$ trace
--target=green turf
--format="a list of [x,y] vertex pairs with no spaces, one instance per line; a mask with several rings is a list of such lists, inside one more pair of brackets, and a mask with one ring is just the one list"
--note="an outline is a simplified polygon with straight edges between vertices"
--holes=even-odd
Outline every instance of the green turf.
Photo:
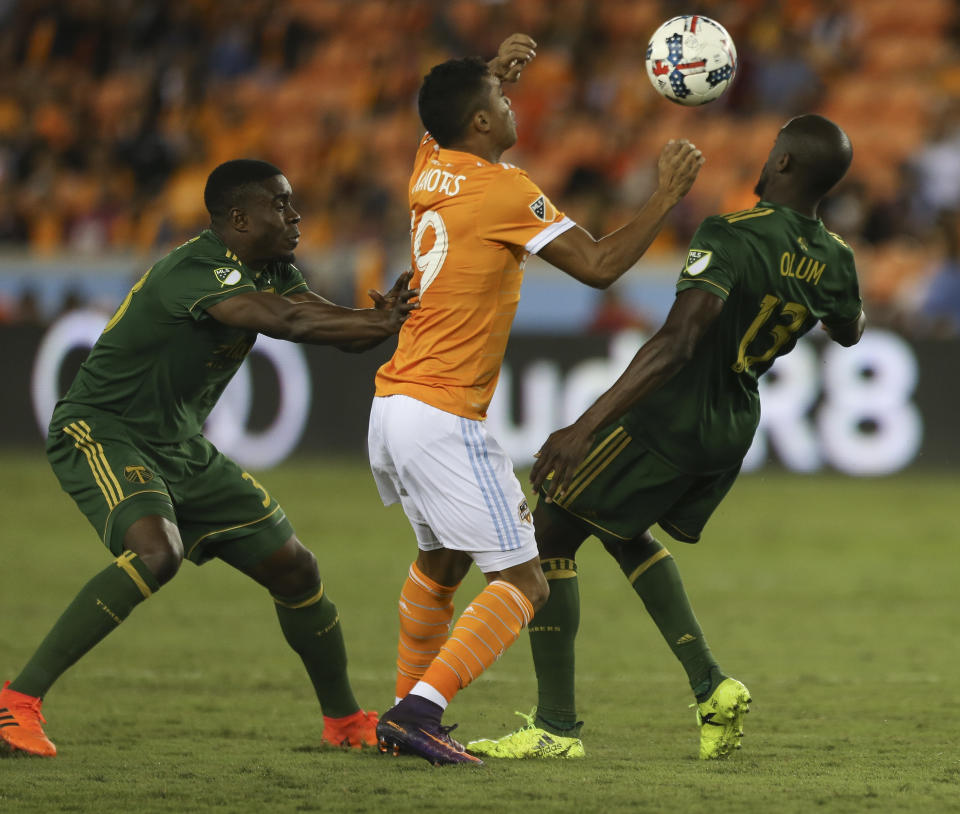
[[[750,686],[754,699],[742,751],[726,762],[700,763],[685,678],[617,569],[595,543],[579,557],[583,603],[578,682],[588,759],[568,762],[491,763],[485,768],[432,768],[423,761],[319,750],[319,713],[299,662],[284,644],[267,595],[224,565],[190,566],[59,682],[46,701],[47,730],[61,751],[56,760],[7,759],[0,762],[0,812],[514,812],[821,812],[960,811],[960,665],[955,508],[960,476],[914,476],[875,480],[780,476],[743,476],[696,547],[670,542],[707,635],[724,668]],[[381,509],[365,464],[359,461],[308,461],[262,474],[262,481],[283,503],[304,541],[316,551],[327,586],[343,615],[354,683],[362,704],[382,710],[391,703],[397,593],[415,546],[399,508]],[[53,479],[40,455],[0,457],[0,510],[5,521],[0,559],[0,677],[12,677],[79,586],[109,561],[96,537]],[[535,698],[526,636],[481,679],[455,700],[447,716],[465,739],[502,734],[519,723],[512,710],[528,710]],[[480,588],[474,573],[459,596],[458,609]]]

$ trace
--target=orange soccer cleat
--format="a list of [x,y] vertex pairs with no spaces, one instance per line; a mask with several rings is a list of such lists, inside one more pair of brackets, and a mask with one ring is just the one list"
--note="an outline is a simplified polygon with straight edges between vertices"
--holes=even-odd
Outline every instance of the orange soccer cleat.
[[374,711],[365,711],[361,709],[347,716],[336,718],[324,717],[324,728],[322,739],[323,744],[344,748],[362,749],[364,746],[375,747],[379,744],[376,733],[376,727],[378,723],[378,713]]
[[55,745],[47,738],[40,724],[46,722],[41,713],[42,699],[10,690],[8,680],[0,691],[0,746],[4,745],[11,750],[43,757],[54,757],[57,752]]

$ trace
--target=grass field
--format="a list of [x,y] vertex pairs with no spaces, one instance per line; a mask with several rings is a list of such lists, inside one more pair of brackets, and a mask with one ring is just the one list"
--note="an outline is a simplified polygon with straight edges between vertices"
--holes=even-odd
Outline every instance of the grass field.
[[[960,476],[913,476],[878,480],[744,475],[719,511],[700,546],[670,545],[721,666],[751,687],[754,700],[742,751],[724,763],[696,761],[697,736],[684,675],[617,569],[597,544],[587,545],[579,559],[584,610],[578,651],[580,704],[588,756],[583,761],[492,763],[481,769],[431,766],[419,759],[320,750],[320,716],[298,659],[285,646],[266,593],[223,565],[185,566],[179,576],[59,682],[45,701],[46,728],[61,752],[54,760],[0,760],[0,812],[627,812],[960,812],[960,666],[956,516]],[[316,551],[326,583],[344,618],[354,684],[362,704],[382,710],[391,704],[397,593],[415,546],[399,508],[381,509],[364,461],[302,461],[261,475],[263,484],[281,500],[303,540]],[[0,556],[0,679],[13,676],[80,585],[109,562],[105,550],[47,469],[41,454],[0,457],[0,513],[5,520]],[[464,739],[501,734],[518,725],[513,710],[528,710],[536,699],[526,635],[499,663],[454,701],[447,716]],[[459,596],[458,609],[480,588],[474,573]]]

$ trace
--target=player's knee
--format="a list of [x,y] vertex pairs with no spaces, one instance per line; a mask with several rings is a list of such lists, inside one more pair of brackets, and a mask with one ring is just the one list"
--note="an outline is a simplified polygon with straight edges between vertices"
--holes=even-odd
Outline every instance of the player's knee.
[[300,543],[296,537],[292,537],[259,567],[260,575],[255,577],[276,596],[296,596],[320,585],[320,577],[316,558],[312,552]]
[[534,514],[535,536],[539,554],[541,559],[565,558],[574,559],[580,546],[587,536],[583,531],[572,522],[568,522],[558,514],[559,510],[552,512],[544,508],[545,504],[539,502]]
[[533,588],[532,595],[528,594],[528,598],[530,601],[535,613],[539,611],[546,603],[549,597],[550,591],[549,584],[541,572],[540,579]]
[[522,592],[532,606],[535,614],[546,603],[550,592],[549,585],[540,566],[540,558],[535,558],[519,565],[495,572],[489,572],[485,574],[488,581],[503,580],[510,583]]
[[149,553],[139,555],[144,563],[156,577],[161,586],[170,581],[178,572],[183,560],[183,552],[182,545],[179,546],[171,546],[164,549],[159,548]]
[[153,515],[140,518],[131,525],[124,536],[124,548],[134,552],[156,578],[160,585],[167,583],[176,575],[184,558],[183,544],[176,525],[166,518]]
[[549,597],[550,592],[549,585],[538,563],[536,568],[530,569],[526,579],[519,586],[524,593],[531,604],[535,613],[541,609],[546,603]]

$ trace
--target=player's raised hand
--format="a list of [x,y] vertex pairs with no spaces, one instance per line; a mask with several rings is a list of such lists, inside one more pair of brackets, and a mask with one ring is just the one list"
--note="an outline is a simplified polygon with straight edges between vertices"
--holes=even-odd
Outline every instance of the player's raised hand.
[[491,73],[499,78],[503,82],[516,82],[525,66],[536,56],[536,42],[529,36],[516,32],[504,40],[499,47],[498,54],[489,64]]
[[663,148],[658,160],[658,169],[659,189],[675,203],[682,199],[692,186],[705,160],[700,150],[686,139],[669,140]]
[[582,426],[579,421],[552,433],[536,455],[537,459],[530,473],[530,480],[534,490],[538,491],[547,478],[553,476],[546,495],[547,502],[562,497],[570,484],[578,467],[588,453],[593,441],[593,432]]
[[411,300],[419,296],[419,289],[412,289],[408,287],[413,275],[413,271],[408,269],[399,276],[389,291],[385,295],[374,289],[367,290],[376,310],[388,311],[392,322],[395,322],[395,333],[399,330],[411,311],[419,309],[419,302],[411,302]]

